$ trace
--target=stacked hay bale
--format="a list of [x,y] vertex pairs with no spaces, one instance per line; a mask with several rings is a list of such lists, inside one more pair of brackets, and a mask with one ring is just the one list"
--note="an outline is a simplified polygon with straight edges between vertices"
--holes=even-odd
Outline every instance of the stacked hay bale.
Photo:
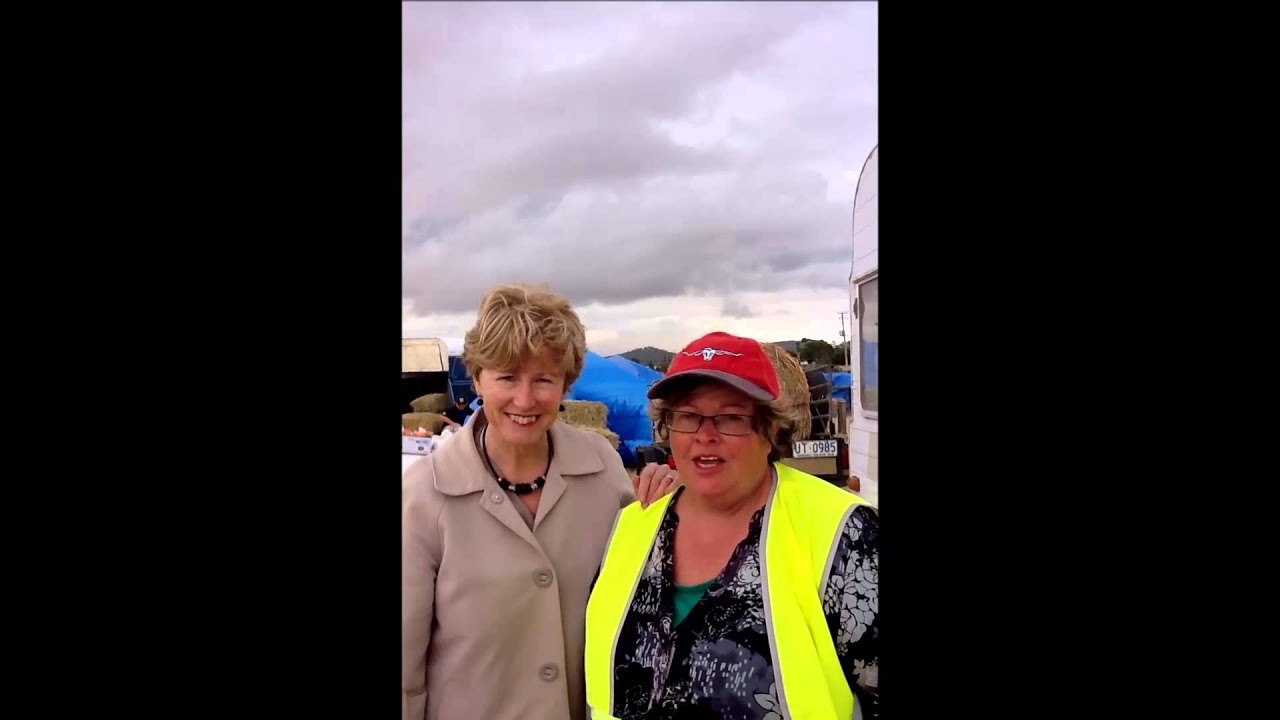
[[582,428],[607,428],[607,408],[603,403],[591,401],[564,400],[565,410],[560,413],[560,417],[569,424]]
[[792,406],[797,422],[793,430],[793,440],[803,440],[809,438],[811,431],[810,392],[805,373],[798,360],[780,346],[770,343],[760,343],[773,364],[777,373],[782,392],[782,398]]
[[612,447],[617,447],[620,439],[617,434],[607,428],[607,408],[603,403],[592,401],[583,401],[565,400],[565,410],[560,413],[560,417],[568,424],[580,429],[600,435],[608,440]]
[[417,398],[410,403],[414,413],[443,413],[450,405],[447,393],[432,393]]
[[600,435],[606,439],[612,448],[617,448],[620,442],[620,437],[615,433],[607,428],[591,427],[584,427],[578,426],[580,429]]
[[431,412],[415,412],[402,414],[402,427],[411,430],[416,430],[420,428],[424,428],[434,434],[438,434],[446,424],[446,419],[442,414]]

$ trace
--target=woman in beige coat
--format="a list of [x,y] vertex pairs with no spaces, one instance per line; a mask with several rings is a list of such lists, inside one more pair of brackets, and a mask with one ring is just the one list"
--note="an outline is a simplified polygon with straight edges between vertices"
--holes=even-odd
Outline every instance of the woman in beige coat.
[[618,510],[636,500],[637,488],[645,502],[668,493],[676,479],[668,468],[650,464],[638,479],[629,478],[615,449],[602,437],[557,421],[564,395],[581,371],[585,355],[585,330],[567,301],[549,291],[504,285],[484,297],[475,326],[465,336],[463,360],[483,405],[455,438],[412,468],[404,477],[402,519],[402,708],[403,720],[481,718],[488,720],[587,720],[583,669],[585,605]]

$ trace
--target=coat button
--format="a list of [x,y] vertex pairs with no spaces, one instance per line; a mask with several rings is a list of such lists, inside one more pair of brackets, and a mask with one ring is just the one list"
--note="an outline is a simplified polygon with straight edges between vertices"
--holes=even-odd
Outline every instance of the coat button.
[[549,682],[554,681],[558,676],[558,667],[554,664],[549,663],[549,664],[543,666],[540,671],[540,676],[542,680]]
[[491,501],[495,504],[499,504],[503,502],[503,495],[500,493],[493,493],[491,496]]
[[539,570],[534,573],[534,581],[537,586],[541,588],[547,588],[552,584],[553,574],[547,570]]

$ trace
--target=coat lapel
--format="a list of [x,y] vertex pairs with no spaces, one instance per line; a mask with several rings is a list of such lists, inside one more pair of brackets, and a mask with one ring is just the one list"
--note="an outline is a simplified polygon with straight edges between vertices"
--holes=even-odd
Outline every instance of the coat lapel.
[[534,533],[546,520],[561,501],[570,482],[574,482],[578,476],[603,472],[604,464],[582,431],[571,429],[560,420],[551,427],[551,436],[555,451],[535,516],[532,532],[512,503],[520,501],[499,488],[482,461],[471,422],[464,426],[465,431],[456,435],[450,442],[429,457],[434,466],[436,488],[445,495],[458,496],[476,493],[483,509],[512,532],[535,547],[541,548]]
[[597,473],[604,470],[604,464],[592,448],[584,444],[562,421],[558,421],[551,427],[551,437],[555,452],[535,517],[534,527],[535,531],[541,526],[565,493],[569,480],[575,476]]
[[[500,489],[494,484],[493,488],[483,492],[480,501],[483,508],[499,522],[535,548],[542,549],[540,545],[512,503],[521,501]],[[542,514],[539,507],[539,516]]]
[[492,478],[481,457],[474,433],[479,428],[468,422],[463,433],[457,434],[444,446],[429,456],[434,466],[436,488],[444,494],[457,497],[473,494],[477,494],[477,500],[484,510],[513,533],[536,548],[541,548],[529,528],[511,503],[519,502],[500,489]]

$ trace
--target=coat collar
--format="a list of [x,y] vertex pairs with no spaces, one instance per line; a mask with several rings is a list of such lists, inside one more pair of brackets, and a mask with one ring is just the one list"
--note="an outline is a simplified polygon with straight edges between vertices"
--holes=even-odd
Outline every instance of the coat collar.
[[[482,459],[475,434],[475,422],[485,422],[477,415],[472,422],[468,422],[450,441],[430,456],[434,471],[435,488],[445,495],[460,496],[496,488],[495,482]],[[604,463],[582,432],[557,419],[550,430],[555,453],[548,476],[548,482],[554,474],[566,477],[587,475],[604,471]]]

